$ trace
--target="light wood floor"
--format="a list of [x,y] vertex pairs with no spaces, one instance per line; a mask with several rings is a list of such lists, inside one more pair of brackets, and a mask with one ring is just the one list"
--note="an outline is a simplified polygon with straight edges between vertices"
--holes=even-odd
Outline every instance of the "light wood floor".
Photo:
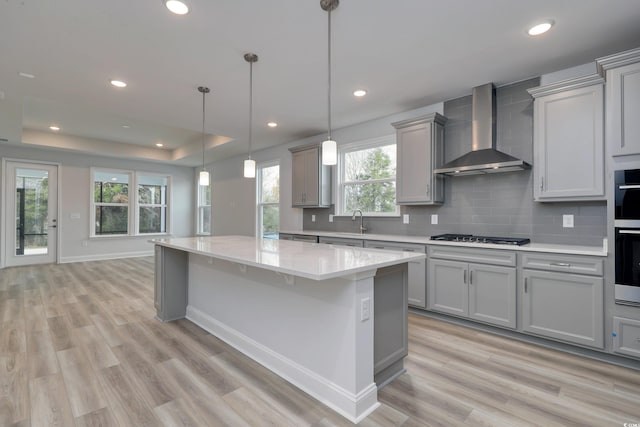
[[[165,324],[154,320],[152,293],[153,259],[152,258],[0,269],[0,426],[221,426],[345,426],[351,424],[334,412],[186,320]],[[378,393],[382,406],[360,424],[364,426],[491,426],[621,426],[625,423],[640,423],[640,372],[629,370],[417,316],[410,315],[410,354],[406,361],[408,372]]]

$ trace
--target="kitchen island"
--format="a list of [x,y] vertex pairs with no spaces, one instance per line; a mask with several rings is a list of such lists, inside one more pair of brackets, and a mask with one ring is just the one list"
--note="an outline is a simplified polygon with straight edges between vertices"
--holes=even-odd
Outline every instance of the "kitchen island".
[[420,253],[398,252],[236,236],[154,239],[156,261],[155,284],[155,302],[158,320],[169,321],[185,317],[271,370],[352,421],[357,423],[378,407],[376,390],[404,372],[403,360],[407,353],[407,263],[420,260],[426,256]]

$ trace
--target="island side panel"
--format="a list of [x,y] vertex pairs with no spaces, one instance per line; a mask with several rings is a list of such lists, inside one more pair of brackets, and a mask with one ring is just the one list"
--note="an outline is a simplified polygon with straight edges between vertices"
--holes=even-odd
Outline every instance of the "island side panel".
[[187,305],[188,285],[188,253],[184,251],[170,248],[159,245],[155,245],[155,265],[154,304],[158,319],[164,322],[185,318]]
[[375,363],[374,370],[376,384],[380,389],[398,376],[405,372],[404,365],[404,359],[408,354],[408,307],[406,303],[408,295],[408,263],[378,269],[374,281],[375,308],[374,327],[374,359]]
[[352,421],[360,420],[377,407],[377,393],[374,377],[373,337],[374,333],[373,310],[369,319],[361,320],[361,299],[369,298],[373,309],[375,269],[365,273],[321,281],[279,274],[271,271],[198,255],[189,254],[189,297],[187,318],[206,329],[323,402]]

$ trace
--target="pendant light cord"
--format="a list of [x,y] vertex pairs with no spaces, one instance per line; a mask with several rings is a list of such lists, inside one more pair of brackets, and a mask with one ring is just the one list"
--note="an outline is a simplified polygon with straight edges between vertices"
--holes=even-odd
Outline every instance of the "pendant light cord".
[[204,172],[205,168],[205,95],[206,91],[204,89],[202,92],[202,169]]
[[248,158],[251,159],[252,145],[252,132],[253,98],[253,60],[250,63],[250,89],[249,93],[250,97],[249,110],[249,149]]
[[331,140],[331,106],[331,47],[331,6],[328,11],[328,140]]

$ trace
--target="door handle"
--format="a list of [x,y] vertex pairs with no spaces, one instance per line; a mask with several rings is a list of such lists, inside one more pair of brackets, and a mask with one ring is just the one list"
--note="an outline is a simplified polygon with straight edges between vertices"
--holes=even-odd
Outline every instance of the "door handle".
[[464,270],[463,273],[463,283],[466,284],[467,282],[467,270]]
[[550,264],[551,266],[566,267],[571,267],[571,265],[570,263],[556,262],[551,262]]
[[540,190],[543,190],[544,188],[544,176],[542,176],[541,179]]
[[640,189],[640,185],[619,185],[618,187],[620,190],[631,189]]
[[57,225],[53,224],[55,225],[50,225],[47,227],[52,228],[57,228]]
[[473,274],[472,276],[473,271],[471,271],[473,270],[469,271],[469,284],[472,285],[473,283]]
[[524,292],[527,293],[528,287],[528,282],[526,277],[524,280]]

